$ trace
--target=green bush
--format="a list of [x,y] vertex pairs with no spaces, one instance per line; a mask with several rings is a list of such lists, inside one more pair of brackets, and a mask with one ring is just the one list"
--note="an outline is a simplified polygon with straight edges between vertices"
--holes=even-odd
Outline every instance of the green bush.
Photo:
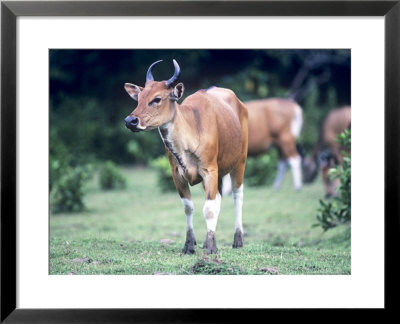
[[268,185],[272,184],[275,176],[278,162],[278,155],[276,150],[271,150],[266,154],[255,157],[248,157],[247,159],[245,171],[245,180],[247,185],[251,186],[255,186]]
[[49,191],[51,191],[54,185],[58,183],[63,174],[65,169],[70,165],[71,161],[71,156],[68,151],[67,147],[64,144],[60,139],[57,133],[53,130],[51,130],[50,133],[49,161]]
[[77,212],[85,210],[84,197],[86,190],[85,185],[88,179],[91,177],[92,173],[91,167],[87,165],[88,166],[78,166],[74,168],[70,167],[65,168],[61,177],[53,186],[50,196],[50,207],[53,213],[70,212]]
[[133,134],[128,134],[129,139],[126,145],[126,150],[130,157],[130,163],[132,162],[137,164],[141,164],[148,165],[151,160],[160,156],[165,155],[165,149],[159,134],[158,131],[152,131],[150,132],[141,132]]
[[126,186],[126,182],[124,178],[120,172],[117,166],[111,161],[106,161],[102,166],[99,173],[99,180],[100,188],[104,190],[109,190],[117,188],[125,188]]
[[[329,201],[320,200],[320,206],[318,210],[317,218],[318,222],[315,226],[321,226],[325,231],[342,224],[350,225],[351,221],[351,155],[343,150],[343,167],[337,166],[329,171],[332,180],[336,178],[340,180],[340,184],[338,188],[338,196]],[[344,132],[338,135],[338,142],[350,152],[351,148],[351,130],[345,130]]]
[[157,178],[158,184],[159,186],[162,191],[174,191],[176,190],[172,177],[172,173],[169,161],[167,157],[165,156],[161,156],[151,162],[151,166],[155,169],[157,170]]
[[64,160],[60,159],[50,159],[49,166],[49,172],[50,170],[49,179],[49,191],[51,191],[56,183],[58,183],[63,173],[68,164],[64,164]]

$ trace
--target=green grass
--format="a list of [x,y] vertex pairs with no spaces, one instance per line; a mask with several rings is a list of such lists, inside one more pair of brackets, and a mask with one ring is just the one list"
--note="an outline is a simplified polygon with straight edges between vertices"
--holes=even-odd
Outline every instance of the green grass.
[[182,255],[181,250],[185,242],[186,221],[181,202],[177,192],[162,192],[158,189],[156,175],[152,169],[142,168],[129,168],[122,170],[127,180],[127,188],[113,191],[100,191],[97,179],[93,179],[89,184],[86,199],[87,211],[80,213],[50,215],[50,247],[49,274],[191,274],[210,274],[214,275],[255,274],[265,275],[286,274],[351,274],[350,229],[345,227],[338,227],[324,233],[320,227],[311,228],[316,221],[316,211],[323,193],[322,184],[320,180],[298,192],[292,190],[291,173],[287,174],[282,189],[276,192],[270,187],[249,187],[245,185],[244,194],[243,221],[245,232],[245,246],[241,249],[231,249],[234,231],[234,209],[231,197],[223,197],[216,234],[218,255],[206,255],[201,247],[206,235],[206,227],[202,212],[204,201],[204,194],[201,184],[191,188],[195,207],[194,218],[194,229],[197,241],[196,251],[195,255]]

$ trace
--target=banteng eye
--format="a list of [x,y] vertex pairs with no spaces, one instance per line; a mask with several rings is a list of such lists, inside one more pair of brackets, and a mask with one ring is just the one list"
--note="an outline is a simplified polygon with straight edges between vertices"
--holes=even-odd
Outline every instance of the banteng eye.
[[149,104],[150,107],[152,104],[157,104],[161,102],[161,98],[159,97],[157,97],[153,99]]

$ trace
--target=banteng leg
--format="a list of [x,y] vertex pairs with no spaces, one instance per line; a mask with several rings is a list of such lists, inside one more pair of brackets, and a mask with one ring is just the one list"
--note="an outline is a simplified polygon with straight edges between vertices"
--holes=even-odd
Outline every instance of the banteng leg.
[[167,152],[168,157],[170,160],[173,180],[177,190],[181,198],[182,203],[184,207],[184,211],[186,216],[186,239],[185,244],[182,250],[182,254],[191,254],[195,253],[195,248],[196,242],[193,227],[193,216],[194,206],[191,197],[190,189],[187,181],[182,178],[177,171],[177,168],[175,164],[174,159],[168,151]]
[[283,159],[280,159],[278,163],[277,175],[274,182],[274,189],[278,190],[280,188],[284,178],[287,168],[287,161]]
[[301,162],[301,158],[298,154],[297,156],[291,157],[288,160],[289,165],[290,165],[293,178],[294,188],[296,190],[300,190],[302,186],[302,179]]
[[244,235],[243,227],[242,222],[242,217],[243,195],[243,182],[244,168],[244,164],[235,170],[231,172],[232,186],[232,193],[235,210],[235,231],[233,243],[232,247],[235,248],[243,247]]
[[336,189],[339,185],[339,179],[331,179],[329,175],[329,170],[337,165],[336,158],[332,155],[330,155],[327,160],[324,164],[322,168],[322,177],[325,187],[326,198],[329,198],[337,196],[337,192]]
[[181,198],[183,204],[186,217],[187,226],[186,227],[186,239],[185,244],[182,250],[182,253],[187,254],[193,254],[195,251],[196,240],[195,239],[193,227],[193,214],[194,206],[192,200],[187,198]]
[[334,186],[332,182],[329,178],[329,169],[330,169],[329,165],[324,165],[322,168],[322,177],[325,187],[325,197],[328,198],[334,197],[335,193]]
[[231,179],[229,174],[228,174],[222,178],[222,190],[221,194],[222,196],[226,196],[230,194],[231,194],[232,190],[232,184]]
[[[297,151],[295,139],[293,135],[285,133],[281,135],[278,141],[278,145],[280,153],[280,157],[281,159],[279,163],[285,158],[288,164],[290,165],[293,178],[294,188],[296,190],[300,190],[302,186],[301,158]],[[282,162],[282,166],[278,165],[278,172],[277,181],[278,177],[280,181],[279,186],[282,182],[283,178],[284,177],[280,178],[280,166],[286,170],[286,166],[284,167]],[[278,188],[274,185],[275,189]],[[281,172],[284,174],[284,171]]]
[[203,183],[205,191],[206,197],[206,201],[204,205],[203,212],[206,221],[207,229],[207,235],[204,244],[203,248],[206,249],[208,254],[217,253],[216,241],[215,234],[221,203],[221,195],[218,191],[218,180],[217,171],[211,171],[204,177]]

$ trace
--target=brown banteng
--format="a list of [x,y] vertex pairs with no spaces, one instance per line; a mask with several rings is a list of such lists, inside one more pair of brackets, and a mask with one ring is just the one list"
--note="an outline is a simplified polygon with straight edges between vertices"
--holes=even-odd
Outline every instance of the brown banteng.
[[303,167],[304,181],[307,183],[314,181],[318,173],[318,170],[321,169],[322,176],[325,188],[325,193],[328,198],[336,195],[336,190],[335,190],[339,183],[339,179],[331,180],[328,178],[329,169],[338,164],[342,166],[343,158],[341,152],[344,148],[337,142],[337,135],[343,132],[345,129],[350,128],[351,116],[351,109],[348,105],[331,111],[326,117],[322,125],[318,139],[310,155],[304,159]]
[[243,247],[242,207],[243,199],[243,178],[246,159],[248,142],[247,109],[231,90],[214,87],[204,90],[200,90],[189,96],[180,105],[176,102],[182,97],[184,90],[183,83],[176,83],[180,73],[179,65],[174,59],[175,72],[172,78],[166,81],[155,82],[151,71],[153,66],[160,61],[155,62],[149,67],[144,88],[129,83],[125,84],[125,89],[132,98],[138,101],[137,108],[125,119],[126,127],[134,132],[151,130],[157,128],[163,141],[170,164],[174,183],[182,201],[187,221],[186,232],[186,241],[182,252],[186,254],[194,253],[196,242],[193,229],[193,204],[189,187],[202,182],[205,192],[206,199],[203,210],[207,226],[207,233],[204,247],[208,253],[217,253],[215,234],[221,201],[221,185],[223,176],[230,174],[233,181],[233,197],[236,217],[233,247]]
[[[301,163],[301,158],[296,148],[296,139],[300,134],[303,122],[303,113],[301,107],[294,101],[290,99],[271,98],[267,99],[250,101],[245,103],[248,113],[248,125],[249,129],[248,150],[248,156],[255,156],[265,153],[272,145],[277,147],[279,154],[279,159],[277,175],[274,184],[274,189],[279,189],[282,183],[288,164],[290,165],[292,171],[294,187],[298,191],[302,186]],[[224,193],[230,192],[229,182],[224,180]]]

